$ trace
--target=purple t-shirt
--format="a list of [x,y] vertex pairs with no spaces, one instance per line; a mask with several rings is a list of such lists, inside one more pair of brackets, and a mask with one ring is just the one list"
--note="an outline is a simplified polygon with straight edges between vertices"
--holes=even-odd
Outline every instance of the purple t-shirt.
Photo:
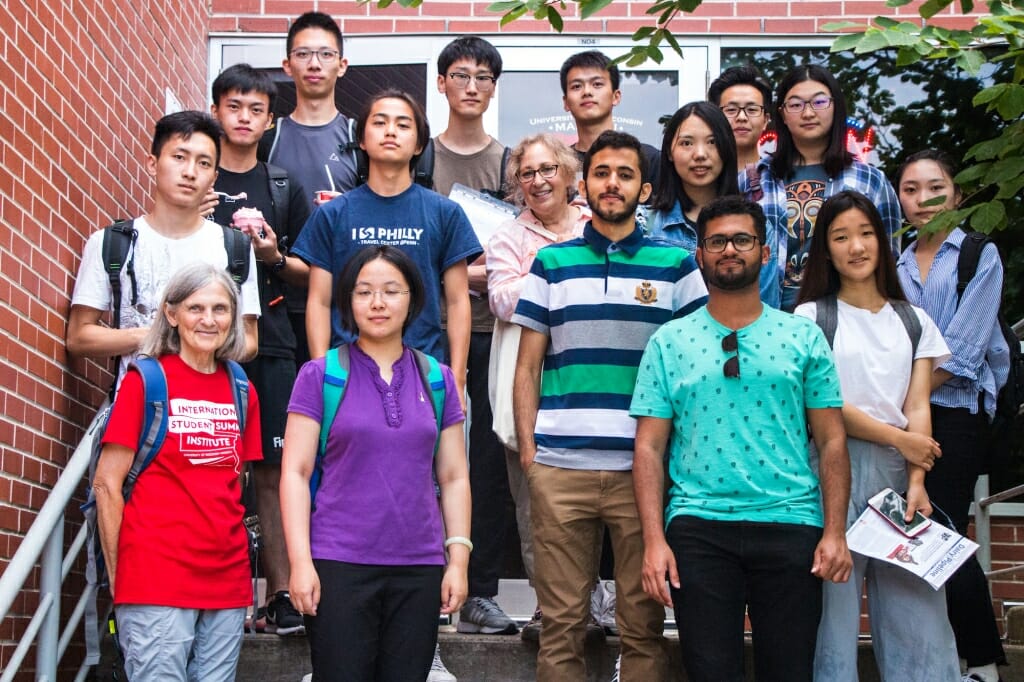
[[[350,348],[350,373],[343,400],[329,434],[320,488],[317,493],[311,520],[311,549],[313,558],[372,565],[444,565],[443,524],[432,475],[437,426],[429,391],[423,386],[413,354],[408,348],[394,366],[390,385],[384,382],[374,361],[353,344]],[[323,413],[324,358],[307,362],[299,371],[287,410],[321,422]],[[450,368],[442,366],[446,390],[442,429],[465,421]]]

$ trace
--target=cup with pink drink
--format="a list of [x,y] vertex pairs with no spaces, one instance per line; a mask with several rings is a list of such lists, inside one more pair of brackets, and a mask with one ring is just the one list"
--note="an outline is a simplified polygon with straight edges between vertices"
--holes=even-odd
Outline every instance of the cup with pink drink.
[[265,238],[264,221],[264,216],[260,210],[253,208],[246,207],[236,210],[232,216],[232,222],[233,226],[252,238],[256,237]]

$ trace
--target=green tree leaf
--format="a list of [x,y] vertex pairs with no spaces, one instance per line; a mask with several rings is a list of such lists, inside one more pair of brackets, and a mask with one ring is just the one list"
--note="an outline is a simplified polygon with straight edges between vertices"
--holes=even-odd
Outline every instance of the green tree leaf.
[[973,228],[981,232],[988,233],[1005,227],[1006,219],[1006,213],[1004,204],[1000,201],[988,201],[977,206],[977,209],[971,217],[970,223]]
[[517,9],[525,4],[517,0],[506,1],[495,2],[491,4],[486,8],[488,12],[495,13],[505,13]]
[[601,11],[611,3],[611,0],[590,0],[587,2],[580,2],[580,13],[581,19],[588,19],[594,14]]

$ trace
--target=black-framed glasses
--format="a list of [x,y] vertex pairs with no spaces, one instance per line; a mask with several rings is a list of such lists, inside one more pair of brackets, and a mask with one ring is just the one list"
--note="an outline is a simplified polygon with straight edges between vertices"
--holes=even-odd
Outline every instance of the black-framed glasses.
[[460,72],[452,72],[447,75],[458,89],[466,89],[472,79],[479,91],[488,91],[493,89],[497,79],[492,75],[472,75]]
[[738,338],[736,330],[722,338],[721,345],[723,351],[727,353],[734,353],[734,355],[727,359],[723,366],[723,373],[726,378],[740,378],[740,370],[738,348]]
[[728,244],[732,243],[736,251],[741,252],[747,252],[753,249],[759,240],[757,236],[744,233],[739,233],[730,236],[716,235],[705,238],[702,242],[703,249],[710,253],[718,253],[723,252]]
[[538,174],[543,178],[548,179],[554,177],[557,173],[559,166],[558,164],[546,164],[537,169],[531,169],[517,172],[516,175],[521,184],[529,184],[533,182]]
[[726,105],[719,108],[727,118],[736,118],[739,114],[742,111],[748,119],[757,118],[764,114],[765,108],[761,105],[749,104],[741,107],[734,105]]
[[291,51],[290,56],[301,62],[309,62],[315,55],[321,64],[332,63],[341,55],[338,50],[327,48],[312,49],[306,48],[296,48]]
[[809,100],[805,100],[795,97],[786,100],[783,107],[787,113],[794,114],[801,114],[809,105],[814,111],[824,110],[830,108],[834,101],[832,97],[822,96],[818,96]]

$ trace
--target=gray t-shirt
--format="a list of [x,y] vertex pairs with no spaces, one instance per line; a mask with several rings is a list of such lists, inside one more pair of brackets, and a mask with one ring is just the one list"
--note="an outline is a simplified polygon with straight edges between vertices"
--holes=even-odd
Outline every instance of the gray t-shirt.
[[287,170],[292,180],[305,189],[310,211],[315,208],[313,201],[316,192],[323,190],[348,191],[357,185],[357,167],[353,151],[346,149],[350,140],[350,119],[339,113],[332,122],[319,126],[301,125],[287,116],[277,122],[277,135],[269,154],[268,161]]

